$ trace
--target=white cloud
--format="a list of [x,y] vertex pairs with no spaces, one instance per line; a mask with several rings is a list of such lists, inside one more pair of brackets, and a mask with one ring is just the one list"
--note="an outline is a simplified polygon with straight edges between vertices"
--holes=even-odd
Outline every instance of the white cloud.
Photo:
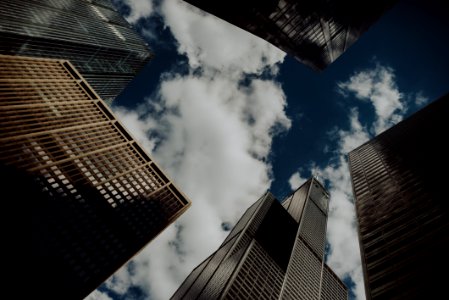
[[344,154],[348,153],[359,146],[365,142],[369,140],[370,136],[367,129],[363,127],[359,120],[359,114],[357,109],[353,108],[349,116],[350,122],[350,130],[348,131],[339,130],[337,134],[339,138],[339,146],[338,153],[342,153]]
[[[355,284],[354,292],[357,299],[365,299],[365,295],[358,240],[358,235],[356,229],[356,218],[352,192],[351,180],[346,157],[347,153],[371,139],[370,131],[367,127],[362,125],[359,119],[359,111],[355,108],[351,108],[349,116],[349,130],[337,128],[338,144],[331,163],[325,167],[318,167],[312,161],[313,168],[312,173],[317,175],[319,179],[328,183],[329,192],[331,196],[329,208],[329,214],[327,228],[327,240],[331,247],[327,262],[332,269],[342,278],[350,276]],[[394,74],[393,69],[378,65],[374,69],[364,70],[350,77],[348,81],[338,83],[341,93],[346,96],[352,94],[358,99],[367,102],[374,107],[374,123],[371,129],[377,134],[387,129],[402,119],[405,112],[406,106],[402,101],[402,95],[399,91],[394,80]],[[300,172],[296,172],[290,177],[301,176]]]
[[419,108],[429,102],[429,98],[424,96],[422,91],[421,91],[417,93],[415,97],[415,103]]
[[107,294],[102,292],[98,290],[94,290],[89,296],[84,299],[87,300],[113,300],[112,298],[107,295]]
[[363,279],[358,241],[358,236],[356,230],[356,219],[354,207],[352,200],[352,188],[347,164],[344,155],[340,155],[336,164],[330,165],[322,169],[316,169],[315,172],[318,172],[321,178],[329,182],[329,192],[331,196],[327,229],[327,241],[331,246],[331,251],[327,259],[328,266],[342,278],[349,275],[355,283],[355,287],[353,291],[357,299],[365,299]]
[[138,141],[141,146],[150,154],[153,152],[156,142],[156,140],[147,138],[150,131],[157,127],[154,119],[147,119],[144,121],[139,120],[141,117],[137,111],[130,110],[120,107],[114,107],[114,112],[122,124],[126,124],[126,128],[133,138]]
[[370,102],[374,107],[376,116],[376,120],[372,128],[375,134],[378,134],[400,121],[402,117],[401,111],[405,110],[405,106],[402,100],[402,95],[399,91],[397,86],[394,80],[395,76],[393,70],[388,67],[378,65],[373,69],[365,70],[361,71],[350,77],[348,81],[337,83],[343,95],[353,94],[357,99]]
[[152,15],[154,11],[154,5],[152,1],[153,0],[114,0],[117,2],[121,2],[125,4],[129,7],[130,11],[128,15],[126,17],[127,21],[131,23],[136,23],[139,19],[148,17]]
[[328,187],[331,198],[330,200],[327,229],[327,241],[331,246],[331,251],[327,259],[328,266],[342,278],[349,275],[355,284],[353,291],[357,299],[365,299],[365,295],[358,240],[358,235],[356,229],[356,222],[355,209],[353,203],[351,180],[348,167],[345,156],[347,152],[362,144],[368,140],[369,136],[366,129],[359,122],[357,110],[353,109],[350,115],[350,128],[348,131],[342,130],[338,130],[339,142],[336,153],[336,162],[323,168],[316,167],[311,171],[318,176],[319,180],[328,182]]
[[[269,166],[261,160],[269,154],[272,135],[269,130],[277,124],[285,129],[291,125],[284,113],[285,97],[280,87],[271,81],[253,80],[248,88],[242,88],[233,80],[221,77],[210,78],[191,76],[175,78],[162,84],[160,92],[167,107],[176,108],[174,113],[165,113],[160,122],[167,125],[164,134],[164,143],[155,152],[156,159],[168,163],[163,166],[171,172],[177,181],[185,183],[182,187],[187,194],[200,191],[205,203],[219,205],[222,221],[235,220],[241,213],[241,204],[245,202],[250,203],[257,198],[245,197],[245,195],[260,195],[269,185]],[[257,115],[253,112],[260,109],[268,112]],[[238,212],[232,209],[238,206]],[[248,177],[253,177],[248,183]],[[251,186],[253,181],[256,186]],[[196,196],[195,202],[199,201]],[[250,106],[257,106],[257,109]]]
[[301,185],[308,179],[301,176],[300,172],[296,172],[292,174],[288,181],[290,186],[292,190],[295,190],[301,186]]
[[350,276],[356,285],[354,292],[358,299],[364,299],[365,295],[358,240],[358,235],[356,229],[356,221],[355,208],[353,202],[352,188],[348,165],[346,159],[347,153],[369,140],[370,136],[367,129],[362,126],[359,120],[359,115],[357,109],[352,109],[350,116],[350,127],[349,131],[341,130],[338,131],[339,140],[336,163],[331,164],[321,169],[317,168],[315,172],[319,173],[321,177],[329,183],[329,190],[331,197],[329,208],[329,215],[327,227],[327,238],[328,242],[331,246],[331,251],[327,262],[334,271],[342,277],[346,276]]
[[257,37],[212,15],[207,14],[195,7],[185,2],[178,0],[165,0],[161,6],[161,13],[164,17],[166,21],[166,25],[170,28],[178,42],[178,51],[188,56],[190,67],[195,68],[202,67],[207,69],[212,68],[216,71],[236,73],[260,73],[267,67],[272,68],[274,72],[277,70],[276,63],[284,61],[285,53],[270,44],[264,40]]
[[[214,251],[228,234],[221,229],[222,222],[235,223],[246,208],[271,186],[271,166],[265,162],[270,150],[274,132],[273,128],[280,127],[283,131],[290,126],[290,121],[285,115],[285,97],[279,85],[271,81],[256,79],[251,81],[248,87],[242,87],[235,81],[223,76],[208,77],[189,75],[177,76],[162,83],[159,92],[159,97],[166,109],[165,113],[159,116],[155,126],[154,115],[137,117],[136,112],[125,112],[121,108],[118,116],[126,116],[122,120],[127,127],[137,128],[136,132],[144,132],[149,128],[158,132],[160,136],[160,145],[153,150],[153,157],[172,178],[181,190],[192,199],[192,207],[178,220],[177,227],[170,227],[132,261],[138,266],[133,272],[124,267],[110,279],[107,286],[121,295],[132,285],[137,285],[149,292],[154,299],[168,299],[193,268]],[[154,145],[154,141],[147,141],[147,145]],[[179,248],[171,246],[176,242]]]
[[131,111],[124,108],[114,108],[117,114],[125,125],[147,150],[152,151],[152,157],[163,168],[176,184],[192,201],[192,205],[178,220],[175,225],[166,229],[126,266],[122,268],[107,281],[106,287],[123,296],[133,286],[139,286],[154,299],[168,299],[194,267],[216,250],[227,234],[222,228],[222,222],[235,223],[245,210],[267,190],[271,183],[271,165],[267,162],[273,136],[290,128],[291,122],[285,114],[286,100],[280,84],[273,80],[251,78],[242,83],[245,73],[260,74],[264,71],[273,76],[277,73],[277,64],[283,61],[284,54],[267,43],[213,17],[205,14],[181,1],[167,0],[154,9],[164,18],[166,26],[171,29],[178,42],[178,51],[189,58],[188,74],[170,74],[163,76],[157,91],[135,110]]
[[[285,96],[280,85],[272,80],[251,79],[246,85],[239,84],[245,73],[259,74],[267,69],[274,76],[285,54],[264,41],[178,0],[161,1],[161,6],[139,11],[145,16],[155,12],[160,14],[178,42],[178,52],[187,56],[190,68],[188,75],[173,74],[164,77],[155,96],[148,98],[135,112],[117,107],[116,112],[125,124],[175,182],[180,189],[192,199],[192,207],[177,220],[176,225],[166,229],[126,266],[122,268],[107,281],[106,287],[123,296],[133,286],[139,287],[156,299],[168,299],[194,267],[214,251],[227,235],[220,226],[224,222],[235,223],[245,209],[259,197],[270,185],[271,166],[266,162],[274,135],[290,127],[290,121],[285,114]],[[315,168],[314,173],[329,181],[331,199],[328,226],[328,240],[332,248],[327,262],[341,276],[350,275],[356,284],[355,292],[359,300],[364,298],[364,293],[349,174],[344,154],[367,140],[369,136],[367,129],[360,123],[357,109],[352,109],[350,115],[350,130],[338,130],[340,140],[336,163],[325,168]],[[376,121],[373,127],[376,134],[402,118],[401,112],[405,107],[395,83],[393,70],[378,65],[375,69],[360,72],[338,85],[342,93],[355,95],[358,99],[370,102],[375,107]],[[301,177],[298,171],[288,180],[292,188],[300,183]],[[132,19],[138,20],[138,12],[131,12]],[[150,113],[155,105],[161,105],[156,113]],[[157,133],[157,140],[149,137],[151,133]]]

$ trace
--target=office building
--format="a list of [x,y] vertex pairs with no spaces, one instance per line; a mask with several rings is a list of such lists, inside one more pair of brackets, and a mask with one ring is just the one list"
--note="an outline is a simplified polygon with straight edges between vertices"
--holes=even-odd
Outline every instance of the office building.
[[249,32],[265,40],[294,57],[301,62],[316,70],[323,70],[334,61],[354,43],[387,9],[391,7],[395,0],[363,1],[333,0],[323,1],[301,0],[249,0],[245,1],[229,0],[210,1],[206,0],[183,0],[193,5]]
[[[124,128],[109,109],[69,62],[62,60],[0,55],[0,173],[2,185],[2,211],[8,215],[9,223],[16,238],[26,236],[26,253],[19,261],[27,266],[23,275],[26,280],[26,289],[32,290],[32,299],[82,299],[98,286],[184,212],[189,207],[190,203]],[[20,233],[19,228],[24,228],[24,234]],[[7,241],[6,245],[17,245]]]
[[0,54],[64,59],[70,61],[90,85],[106,103],[110,104],[113,100],[135,76],[152,57],[144,40],[135,33],[131,26],[114,8],[109,0],[60,0],[56,1],[24,0],[20,1],[0,1]]
[[367,299],[439,299],[446,298],[447,290],[445,273],[449,266],[445,253],[449,243],[449,204],[446,186],[449,163],[447,146],[449,106],[449,95],[445,95],[405,120],[401,122],[349,153],[349,159],[359,230],[359,235],[366,289]]
[[323,261],[329,196],[317,179],[311,178],[281,203],[276,200],[271,193],[267,192],[246,211],[217,251],[206,259],[192,271],[172,297],[173,299],[310,299],[346,300],[349,295],[344,284]]

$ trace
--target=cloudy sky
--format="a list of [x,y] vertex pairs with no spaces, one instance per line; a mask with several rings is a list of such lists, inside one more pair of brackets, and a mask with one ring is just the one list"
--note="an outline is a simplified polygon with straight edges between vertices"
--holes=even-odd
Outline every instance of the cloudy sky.
[[89,296],[87,300],[134,299],[168,299],[194,267],[215,250],[247,207],[268,189],[281,200],[313,174],[324,182],[331,195],[327,237],[329,245],[327,263],[350,287],[350,299],[365,299],[361,271],[351,186],[346,159],[348,152],[448,91],[449,83],[449,60],[448,56],[449,24],[441,11],[410,1],[400,3],[385,15],[355,44],[325,71],[316,73],[259,38],[203,12],[179,0],[115,0],[116,5],[147,41],[155,53],[155,58],[135,79],[115,102],[113,109],[128,128],[191,200],[192,207],[125,266]]

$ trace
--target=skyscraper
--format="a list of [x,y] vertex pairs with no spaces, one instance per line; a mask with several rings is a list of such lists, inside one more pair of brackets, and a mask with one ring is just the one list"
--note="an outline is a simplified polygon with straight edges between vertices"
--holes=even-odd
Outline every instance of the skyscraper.
[[448,183],[446,173],[449,167],[447,144],[447,134],[449,110],[449,95],[445,95],[413,115],[349,153],[349,160],[357,215],[359,226],[359,235],[366,289],[367,299],[441,299],[447,297],[447,278],[444,274],[449,266],[445,253],[449,243],[449,204],[446,185]]
[[216,1],[200,0],[183,0],[249,32],[267,41],[293,56],[301,62],[316,70],[322,70],[334,61],[354,43],[396,0],[362,1],[336,0],[319,1],[307,0],[248,0],[244,1],[232,0],[220,0]]
[[135,33],[131,27],[114,8],[109,0],[61,0],[55,1],[23,0],[21,1],[0,1],[0,54],[64,59],[70,61],[104,101],[110,104],[113,100],[135,76],[152,57],[144,40]]
[[281,204],[268,192],[265,194],[246,211],[217,251],[210,256],[190,273],[171,299],[323,299],[342,300],[348,298],[347,289],[342,282],[323,261],[329,196],[317,179],[311,178]]
[[[2,188],[2,212],[7,213],[12,221],[8,222],[17,237],[29,237],[26,241],[27,255],[20,258],[29,264],[26,269],[27,283],[36,299],[81,299],[99,285],[185,211],[191,204],[123,127],[104,103],[68,61],[0,55],[0,172]],[[26,228],[23,234],[18,232],[19,228]]]

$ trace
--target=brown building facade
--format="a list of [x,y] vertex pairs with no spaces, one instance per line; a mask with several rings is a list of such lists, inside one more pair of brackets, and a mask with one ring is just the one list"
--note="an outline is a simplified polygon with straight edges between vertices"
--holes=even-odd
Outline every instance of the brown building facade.
[[27,274],[32,278],[33,299],[82,299],[98,286],[185,211],[191,203],[176,187],[123,127],[104,103],[68,61],[0,55],[0,169],[4,202],[17,224],[26,224],[26,233],[32,237]]
[[348,292],[344,284],[338,277],[323,261],[329,196],[318,181],[313,177],[280,204],[268,191],[246,211],[217,251],[210,256],[191,272],[171,299],[258,299],[314,299],[347,300]]
[[413,115],[349,153],[349,160],[359,228],[359,234],[365,280],[367,299],[442,299],[447,297],[447,277],[445,273],[449,265],[445,254],[449,245],[449,199],[446,188],[449,163],[447,146],[449,106],[449,95],[445,95]]
[[50,58],[69,60],[83,77],[101,98],[109,105],[136,75],[150,60],[153,56],[146,43],[117,11],[110,0],[25,0],[11,1],[0,1],[0,54]]

